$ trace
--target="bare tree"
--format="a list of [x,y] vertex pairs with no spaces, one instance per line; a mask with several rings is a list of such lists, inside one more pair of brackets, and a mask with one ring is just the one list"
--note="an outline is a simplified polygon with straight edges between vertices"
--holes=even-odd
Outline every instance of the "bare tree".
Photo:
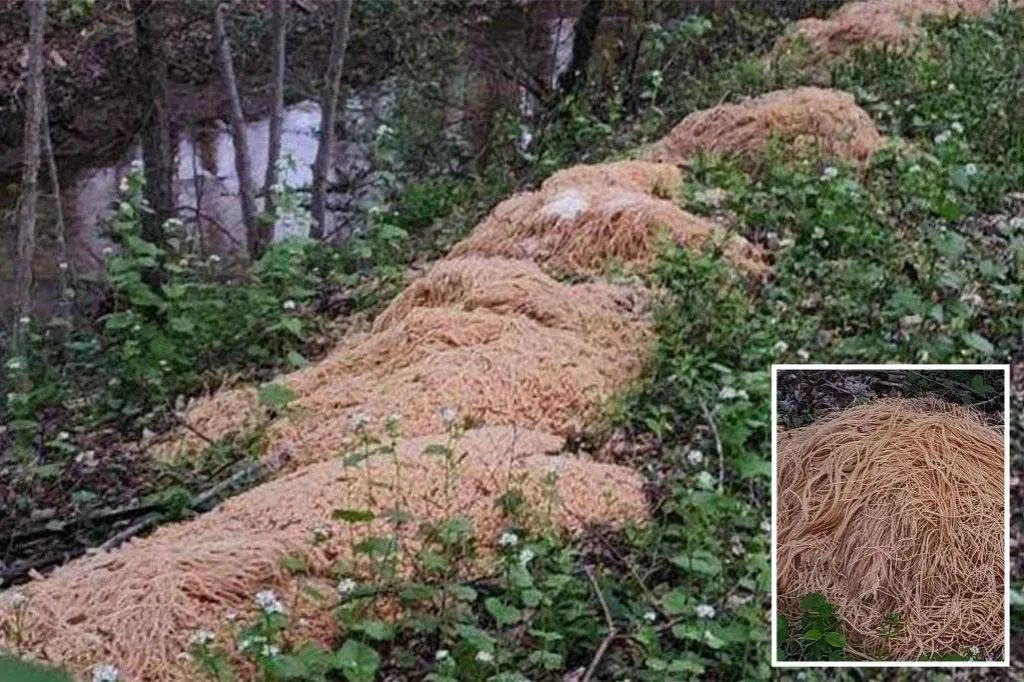
[[23,137],[24,159],[17,219],[17,256],[15,280],[13,339],[15,356],[24,352],[27,327],[21,320],[30,313],[37,209],[38,179],[40,164],[41,131],[44,112],[44,38],[46,15],[46,0],[30,0],[26,3],[29,20],[29,37],[26,81],[26,105]]
[[313,170],[311,208],[313,223],[310,229],[310,236],[316,239],[323,238],[326,224],[326,183],[331,164],[331,151],[333,147],[337,102],[348,39],[352,0],[337,0],[328,68],[326,73],[321,102],[321,124],[318,148]]
[[272,0],[274,48],[274,74],[273,103],[269,124],[268,147],[268,159],[265,176],[264,190],[266,218],[261,223],[260,239],[264,247],[273,240],[274,206],[271,188],[278,183],[277,164],[280,158],[283,117],[286,58],[287,4],[286,0]]
[[69,261],[66,240],[66,230],[61,193],[61,189],[52,141],[51,132],[48,117],[48,108],[44,101],[42,124],[42,148],[46,159],[55,212],[55,222],[54,235],[57,247],[58,272],[62,295],[61,300],[61,313],[67,314],[69,300],[66,294],[69,284],[73,286],[75,280],[74,269]]
[[224,5],[219,2],[214,11],[214,34],[215,48],[220,75],[229,98],[229,112],[235,156],[235,165],[239,183],[239,192],[243,219],[246,229],[248,252],[251,260],[257,260],[261,251],[261,242],[258,222],[259,218],[253,186],[244,115],[234,73],[229,43],[224,21]]
[[[142,235],[148,241],[158,244],[164,244],[163,223],[175,213],[174,183],[174,151],[172,145],[168,97],[167,56],[165,38],[165,4],[159,0],[133,0],[136,51],[138,56],[137,74],[143,106],[142,127],[142,141],[145,182],[144,195],[153,212],[144,214],[142,222]],[[155,284],[160,278],[154,270],[149,275],[150,283]]]
[[586,79],[587,70],[593,51],[600,23],[604,0],[584,0],[574,34],[572,54],[570,62],[560,81],[560,88],[565,95],[574,92]]

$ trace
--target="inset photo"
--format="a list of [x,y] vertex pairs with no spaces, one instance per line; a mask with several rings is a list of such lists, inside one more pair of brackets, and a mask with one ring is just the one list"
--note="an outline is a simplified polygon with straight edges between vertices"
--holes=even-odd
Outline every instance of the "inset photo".
[[1005,667],[1009,665],[1009,434],[1007,425],[1009,376],[1008,365],[827,365],[773,366],[773,508],[772,512],[773,608],[773,665],[779,667],[861,666],[956,666]]

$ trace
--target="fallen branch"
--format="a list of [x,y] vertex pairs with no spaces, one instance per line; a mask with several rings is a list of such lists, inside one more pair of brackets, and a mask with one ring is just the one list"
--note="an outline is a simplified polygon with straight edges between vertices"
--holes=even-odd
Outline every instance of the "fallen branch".
[[601,590],[589,567],[584,566],[584,570],[591,583],[602,608],[608,628],[608,632],[602,641],[597,650],[581,681],[582,682],[590,682],[597,670],[601,662],[612,642],[618,634],[608,606]]

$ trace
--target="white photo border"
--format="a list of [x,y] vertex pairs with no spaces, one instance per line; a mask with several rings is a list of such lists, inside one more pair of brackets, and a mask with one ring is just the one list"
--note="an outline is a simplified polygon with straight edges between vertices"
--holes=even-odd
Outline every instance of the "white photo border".
[[[842,667],[875,668],[879,667],[936,668],[963,667],[968,668],[1008,668],[1010,664],[1010,572],[1010,390],[1010,364],[949,364],[945,365],[925,364],[773,364],[771,368],[771,531],[770,535],[771,557],[771,667],[776,668],[793,668]],[[778,650],[777,631],[777,549],[776,542],[777,512],[777,378],[779,371],[802,371],[958,371],[1002,371],[1004,379],[1003,423],[1004,435],[1004,660],[997,661],[779,661],[777,657]]]

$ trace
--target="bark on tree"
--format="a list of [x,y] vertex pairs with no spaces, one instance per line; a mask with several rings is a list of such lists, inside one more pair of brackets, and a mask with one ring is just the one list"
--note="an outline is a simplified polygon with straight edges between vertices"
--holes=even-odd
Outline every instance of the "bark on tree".
[[261,252],[273,239],[274,216],[275,210],[271,189],[278,181],[277,164],[280,156],[282,131],[286,58],[287,4],[286,0],[273,0],[272,5],[273,20],[272,27],[274,39],[274,70],[273,103],[269,125],[268,146],[268,159],[264,184],[265,210],[266,216],[261,221],[260,232]]
[[331,152],[334,141],[334,131],[338,97],[348,39],[352,0],[336,0],[336,7],[329,62],[324,84],[321,103],[321,128],[317,153],[313,169],[311,208],[313,223],[310,229],[310,236],[318,240],[324,236],[326,221],[326,189],[327,177],[330,170]]
[[218,4],[214,11],[214,31],[215,51],[221,78],[229,99],[229,114],[235,157],[236,174],[238,178],[242,215],[246,230],[248,252],[251,260],[255,261],[261,252],[261,245],[258,221],[259,217],[253,188],[251,164],[249,156],[244,116],[233,67],[229,43],[224,21],[224,4]]
[[12,326],[14,346],[14,355],[21,355],[25,348],[27,325],[21,321],[30,314],[33,277],[32,265],[34,259],[39,170],[40,166],[41,132],[44,109],[44,37],[46,14],[46,0],[30,0],[26,3],[29,20],[29,35],[26,83],[26,103],[23,139],[23,165],[17,219],[17,260],[15,270],[14,317]]
[[573,92],[585,81],[589,63],[593,53],[604,4],[604,0],[584,0],[574,34],[572,54],[568,67],[561,77],[560,88],[565,95]]
[[[175,213],[174,180],[174,156],[168,100],[167,56],[165,38],[165,7],[161,0],[133,0],[136,51],[138,55],[137,73],[142,101],[142,141],[145,182],[144,195],[153,212],[144,214],[142,221],[142,236],[148,241],[160,245],[166,242],[162,224]],[[158,273],[154,272],[147,277],[153,285],[159,281]]]

